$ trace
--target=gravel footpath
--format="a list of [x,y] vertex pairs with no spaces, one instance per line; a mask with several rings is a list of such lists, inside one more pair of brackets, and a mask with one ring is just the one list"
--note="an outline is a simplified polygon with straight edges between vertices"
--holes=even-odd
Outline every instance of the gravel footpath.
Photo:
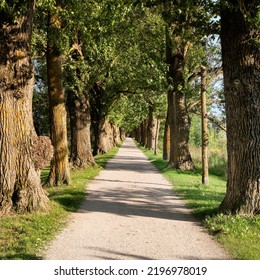
[[77,213],[71,214],[69,224],[50,245],[43,259],[57,260],[121,260],[134,259],[139,260],[143,259],[152,260],[182,259],[186,260],[211,259],[230,259],[228,255],[196,221],[182,202],[172,191],[172,187],[155,168],[135,145],[132,139],[127,138],[121,147],[116,157],[109,161],[105,169],[88,186],[87,191],[88,195]]

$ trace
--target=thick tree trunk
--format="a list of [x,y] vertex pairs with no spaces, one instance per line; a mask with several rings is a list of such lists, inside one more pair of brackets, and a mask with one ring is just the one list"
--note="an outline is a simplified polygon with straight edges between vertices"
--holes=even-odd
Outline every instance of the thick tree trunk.
[[184,96],[181,92],[176,93],[172,92],[169,92],[168,95],[169,125],[170,129],[170,150],[169,161],[168,166],[172,168],[186,170],[190,170],[194,168],[194,165],[190,155],[188,142],[189,142],[190,123],[190,119],[187,112],[185,103]]
[[83,168],[87,166],[91,166],[95,165],[94,157],[93,157],[92,153],[90,137],[90,127],[91,123],[90,116],[90,110],[89,97],[86,92],[79,97],[73,92],[68,92],[68,106],[70,118],[71,142],[71,150],[70,161],[73,167],[79,168]]
[[99,128],[98,139],[98,147],[97,154],[102,154],[106,153],[110,150],[115,146],[113,135],[113,131],[111,123],[104,119],[100,124]]
[[170,129],[170,146],[169,167],[185,170],[190,170],[194,168],[194,164],[189,151],[189,146],[190,120],[186,106],[185,93],[185,81],[184,77],[185,71],[185,60],[188,50],[189,42],[183,42],[181,38],[175,36],[173,45],[173,38],[174,34],[169,34],[169,30],[166,30],[166,58],[169,69],[167,74],[169,83],[172,85],[173,89],[168,92],[168,113]]
[[108,141],[110,145],[110,146],[109,150],[113,148],[115,146],[116,146],[114,134],[114,126],[113,124],[108,122],[108,126],[109,134],[108,132],[109,138],[108,136]]
[[119,131],[120,129],[120,140],[123,141],[124,141],[126,137],[126,134],[120,127]]
[[[37,137],[33,126],[32,113],[32,97],[34,81],[33,78],[33,69],[30,57],[30,43],[32,28],[32,21],[34,5],[34,1],[29,1],[17,5],[15,12],[20,12],[17,17],[8,15],[6,17],[3,11],[1,14],[0,29],[0,150],[1,154],[0,161],[0,215],[8,214],[12,210],[22,213],[46,209],[48,206],[48,200],[46,192],[42,188],[40,180],[40,169],[42,166],[37,160],[41,160],[40,153],[36,155],[37,152],[36,147],[43,149],[41,145],[41,139]],[[46,140],[47,146],[50,144]]]
[[227,135],[228,167],[227,191],[224,199],[220,206],[220,210],[234,214],[248,214],[250,215],[260,213],[260,105],[260,50],[259,43],[260,39],[259,12],[259,0],[252,1],[228,1],[230,5],[223,5],[221,15],[221,39],[224,77],[224,89],[226,101]]
[[175,95],[176,113],[176,118],[174,124],[177,128],[173,130],[178,132],[173,138],[173,142],[174,150],[176,146],[177,153],[173,155],[175,156],[174,161],[169,163],[172,167],[179,169],[186,170],[190,170],[194,168],[194,163],[193,163],[189,149],[189,142],[190,124],[191,124],[189,115],[188,114],[185,102],[185,96],[183,92],[177,91]]
[[51,168],[50,173],[45,185],[52,186],[58,186],[64,184],[69,184],[70,180],[68,153],[67,128],[67,116],[65,102],[65,95],[62,80],[62,57],[56,41],[60,38],[54,37],[60,27],[56,25],[59,24],[59,17],[57,20],[57,16],[49,16],[48,31],[47,63],[48,90],[51,122],[51,140],[54,147],[54,156],[51,162]]
[[113,124],[112,126],[113,132],[114,143],[115,145],[119,145],[121,143],[120,134],[120,128]]
[[201,106],[202,134],[202,184],[208,185],[209,181],[208,160],[208,143],[209,139],[208,130],[207,124],[208,126],[207,118],[206,97],[206,87],[207,83],[206,78],[207,72],[205,67],[201,67]]

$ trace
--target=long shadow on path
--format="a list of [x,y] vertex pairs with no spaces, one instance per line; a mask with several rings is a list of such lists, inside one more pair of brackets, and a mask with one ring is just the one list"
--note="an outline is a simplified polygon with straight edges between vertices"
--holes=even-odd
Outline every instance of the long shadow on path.
[[[96,212],[111,213],[117,215],[128,217],[138,216],[143,217],[150,217],[154,218],[194,222],[195,220],[183,204],[181,204],[179,198],[173,196],[172,192],[162,189],[153,187],[151,190],[131,190],[131,191],[120,189],[115,189],[107,191],[92,191],[90,196],[86,203],[82,205],[79,211],[80,213],[89,212]],[[171,201],[168,204],[167,201]]]

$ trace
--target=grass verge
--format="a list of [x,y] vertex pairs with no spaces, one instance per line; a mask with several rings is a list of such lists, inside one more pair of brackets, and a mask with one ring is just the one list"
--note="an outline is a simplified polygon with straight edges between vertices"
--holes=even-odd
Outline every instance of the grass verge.
[[[214,175],[210,174],[210,182],[208,186],[204,186],[201,182],[201,170],[189,171],[174,170],[167,168],[167,161],[162,160],[162,155],[153,155],[153,153],[141,147],[139,147],[156,167],[157,167],[167,180],[171,182],[174,187],[174,191],[186,202],[187,206],[191,208],[193,213],[209,231],[226,249],[232,258],[246,260],[260,260],[260,216],[248,217],[235,216],[219,214],[217,213],[218,207],[224,197],[226,189],[226,181],[224,177]],[[215,170],[213,174],[216,174]]]
[[[51,210],[47,213],[41,213],[22,215],[8,216],[0,219],[0,260],[33,260],[42,258],[41,252],[48,241],[52,240],[54,237],[66,224],[69,213],[77,211],[81,203],[84,199],[86,195],[86,186],[87,182],[95,177],[105,165],[110,158],[114,157],[118,150],[118,147],[116,147],[106,154],[95,157],[95,160],[98,166],[88,168],[85,170],[76,170],[71,172],[71,184],[68,186],[64,186],[47,189],[51,203]],[[42,178],[46,178],[47,169],[42,172]]]

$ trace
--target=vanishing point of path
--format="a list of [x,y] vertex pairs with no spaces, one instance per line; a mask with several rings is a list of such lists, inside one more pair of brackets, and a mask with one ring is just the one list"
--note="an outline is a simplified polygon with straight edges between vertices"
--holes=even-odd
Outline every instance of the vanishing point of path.
[[45,255],[45,259],[58,259],[93,260],[98,259],[109,260],[146,259],[150,260],[183,259],[228,259],[229,257],[224,251],[201,226],[197,223],[183,203],[172,191],[172,187],[155,168],[135,145],[132,139],[127,138],[121,147],[116,157],[109,161],[105,169],[88,186],[87,191],[88,195],[78,212],[72,214],[69,224],[57,237],[52,243]]

